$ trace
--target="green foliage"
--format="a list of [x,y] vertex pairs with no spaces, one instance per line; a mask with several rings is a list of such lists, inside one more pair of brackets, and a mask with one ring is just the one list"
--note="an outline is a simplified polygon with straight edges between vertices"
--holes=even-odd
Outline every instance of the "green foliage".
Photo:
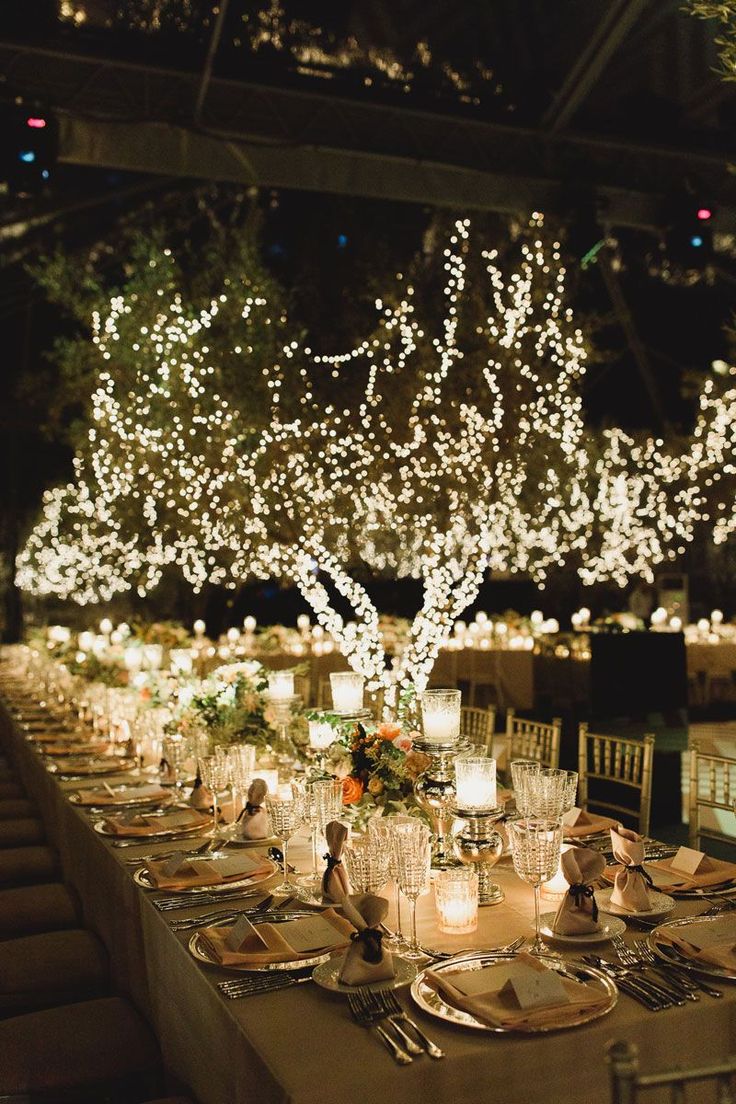
[[714,39],[718,49],[721,67],[720,72],[723,79],[730,81],[736,80],[736,0],[687,0],[686,9],[693,15],[699,18],[716,20],[719,25],[719,32]]

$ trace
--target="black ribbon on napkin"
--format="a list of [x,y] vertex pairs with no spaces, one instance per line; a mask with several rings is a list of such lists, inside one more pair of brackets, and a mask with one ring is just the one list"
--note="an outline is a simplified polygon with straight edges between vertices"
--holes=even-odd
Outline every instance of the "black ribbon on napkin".
[[342,865],[342,860],[328,853],[326,853],[323,857],[327,864],[326,874],[328,874],[336,867]]
[[383,932],[375,928],[366,927],[361,931],[356,931],[351,934],[351,941],[362,944],[362,956],[364,961],[373,964],[381,963],[383,953],[382,948]]
[[238,815],[236,823],[239,823],[245,815],[251,816],[263,810],[261,804],[253,804],[246,800],[245,806]]
[[624,868],[626,871],[638,873],[642,875],[648,887],[654,889],[654,883],[649,873],[645,869],[641,863],[636,865],[631,865]]
[[569,894],[575,901],[576,907],[583,909],[583,903],[581,898],[588,898],[592,899],[592,918],[594,922],[597,922],[599,912],[595,896],[593,886],[581,883],[570,885]]

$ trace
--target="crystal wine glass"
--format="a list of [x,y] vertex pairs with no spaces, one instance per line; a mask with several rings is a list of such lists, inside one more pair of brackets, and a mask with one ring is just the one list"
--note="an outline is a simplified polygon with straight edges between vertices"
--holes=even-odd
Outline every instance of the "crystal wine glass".
[[534,890],[535,920],[536,939],[529,953],[538,955],[545,953],[545,947],[540,934],[540,890],[541,884],[551,879],[557,870],[561,851],[562,837],[562,827],[559,820],[540,818],[523,818],[508,822],[508,834],[515,872],[524,881],[533,886]]
[[418,944],[416,924],[416,902],[418,897],[429,890],[431,862],[431,837],[429,828],[418,821],[417,827],[413,832],[397,834],[396,862],[399,888],[410,903],[410,937],[408,946],[402,955],[408,959],[420,959],[426,957]]
[[389,877],[389,853],[376,837],[368,835],[354,840],[344,849],[343,856],[351,886],[352,892],[363,894],[367,893],[376,894],[384,887]]
[[343,811],[342,796],[342,784],[338,779],[308,779],[304,789],[304,820],[311,827],[312,845],[312,870],[310,874],[300,878],[300,899],[313,904],[322,904],[321,884],[322,880],[322,873],[319,868],[320,838],[324,836],[326,826],[330,821],[339,819]]
[[523,816],[532,815],[530,800],[530,786],[541,771],[540,763],[536,760],[528,759],[514,759],[510,765],[513,791],[517,812]]
[[223,757],[216,755],[200,757],[197,762],[200,777],[204,785],[211,791],[213,799],[213,826],[208,834],[212,839],[219,836],[218,823],[218,794],[225,788],[227,780],[226,761]]
[[390,814],[372,818],[368,823],[369,833],[377,837],[381,844],[387,850],[389,857],[389,876],[395,883],[396,923],[396,931],[390,938],[392,949],[399,952],[407,947],[407,942],[402,932],[401,911],[401,896],[398,880],[398,872],[396,856],[399,843],[399,836],[415,830],[416,826],[423,823],[416,818],[403,814]]
[[283,881],[271,890],[274,894],[298,894],[301,887],[296,883],[289,880],[288,871],[288,842],[304,823],[305,817],[305,799],[303,794],[293,790],[291,796],[267,795],[265,799],[273,833],[282,842],[283,868]]

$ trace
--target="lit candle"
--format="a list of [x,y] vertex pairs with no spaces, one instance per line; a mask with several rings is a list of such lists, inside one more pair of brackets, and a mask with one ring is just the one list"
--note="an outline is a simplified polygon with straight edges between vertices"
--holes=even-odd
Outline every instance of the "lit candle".
[[110,635],[113,629],[113,624],[109,618],[105,618],[100,621],[99,628],[101,633],[106,636]]
[[466,934],[476,930],[478,918],[478,876],[474,871],[466,869],[442,870],[437,876],[434,883],[436,911],[440,931],[450,934]]
[[347,714],[358,712],[363,709],[364,675],[352,672],[331,673],[330,678],[333,708],[336,713]]
[[669,625],[671,630],[677,632],[681,631],[682,627],[682,623],[681,619],[677,616],[673,616],[670,620]]
[[309,720],[309,739],[310,747],[314,750],[323,750],[330,746],[335,740],[335,733],[331,724],[327,722],[316,720]]
[[309,615],[305,614],[300,614],[297,619],[297,626],[299,630],[303,633],[308,633],[310,629],[311,625]]
[[496,761],[485,757],[469,756],[461,756],[455,759],[457,805],[461,810],[478,811],[496,808],[497,803]]
[[652,613],[650,619],[652,626],[658,627],[664,624],[667,620],[667,611],[662,607],[657,607]]
[[268,693],[271,698],[277,701],[284,700],[294,697],[294,674],[290,671],[277,671],[268,673]]
[[163,657],[163,649],[161,645],[153,644],[143,645],[143,650],[146,661],[151,670],[157,670],[161,668]]
[[697,623],[697,628],[700,633],[708,633],[710,629],[710,622],[705,618],[700,618]]
[[537,628],[541,626],[544,621],[544,614],[539,610],[534,610],[530,616],[530,621],[533,626]]
[[124,662],[126,669],[130,672],[135,672],[141,668],[143,661],[143,653],[141,648],[136,646],[130,646],[125,648],[124,653]]
[[64,644],[68,642],[72,633],[69,628],[61,625],[48,626],[47,635],[49,640],[54,643]]
[[714,609],[711,614],[711,618],[710,619],[713,625],[718,625],[722,624],[724,617],[723,612],[719,609]]
[[235,644],[239,641],[240,637],[240,631],[237,627],[232,627],[227,630],[226,636],[230,644]]
[[254,632],[257,624],[256,617],[249,615],[244,618],[243,627],[246,633],[251,634]]
[[[558,862],[558,866],[553,878],[541,884],[541,895],[547,899],[559,901],[566,895],[569,889],[569,884],[562,871],[561,862],[561,858]],[[561,853],[570,849],[570,845],[563,845],[561,849]]]
[[193,629],[196,637],[201,637],[205,634],[206,626],[204,620],[200,619],[196,619],[193,625]]
[[424,739],[428,744],[450,744],[459,740],[460,724],[461,691],[453,689],[426,690],[421,696],[422,724]]
[[89,631],[85,631],[78,634],[78,645],[81,650],[87,652],[91,651],[94,648],[95,634]]

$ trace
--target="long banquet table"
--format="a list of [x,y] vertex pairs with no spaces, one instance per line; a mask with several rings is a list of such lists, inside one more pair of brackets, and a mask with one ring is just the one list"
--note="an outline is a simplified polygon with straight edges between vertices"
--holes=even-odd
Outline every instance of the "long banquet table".
[[[230,973],[198,964],[187,951],[189,933],[173,934],[168,920],[211,910],[211,904],[161,914],[153,905],[155,896],[135,886],[128,858],[157,848],[143,840],[138,848],[115,848],[92,829],[93,818],[68,801],[68,794],[86,783],[56,779],[5,707],[0,707],[0,723],[15,755],[26,786],[40,804],[50,838],[60,851],[65,877],[80,893],[86,925],[99,935],[109,950],[115,986],[130,997],[154,1025],[167,1064],[205,1104],[339,1104],[384,1104],[388,1101],[446,1101],[450,1104],[471,1104],[490,1099],[506,1104],[568,1104],[572,1101],[607,1101],[609,1094],[604,1054],[608,1042],[625,1039],[638,1043],[646,1071],[715,1061],[736,1049],[736,985],[725,984],[721,1001],[705,996],[698,1002],[652,1014],[622,994],[611,1015],[575,1030],[532,1037],[491,1035],[454,1028],[413,1009],[407,989],[400,992],[402,1002],[446,1053],[444,1062],[421,1056],[409,1068],[397,1067],[371,1034],[352,1023],[345,999],[308,983],[278,992],[226,1002],[215,985]],[[503,862],[497,869],[497,880],[507,893],[504,904],[482,910],[479,930],[472,936],[442,937],[433,925],[433,896],[419,899],[419,937],[429,945],[447,949],[498,945],[530,931],[532,893]],[[676,915],[702,910],[695,904],[680,902]],[[293,849],[297,863],[308,851]],[[666,1097],[647,1096],[655,1104]],[[692,1095],[692,1101],[713,1099]]]

